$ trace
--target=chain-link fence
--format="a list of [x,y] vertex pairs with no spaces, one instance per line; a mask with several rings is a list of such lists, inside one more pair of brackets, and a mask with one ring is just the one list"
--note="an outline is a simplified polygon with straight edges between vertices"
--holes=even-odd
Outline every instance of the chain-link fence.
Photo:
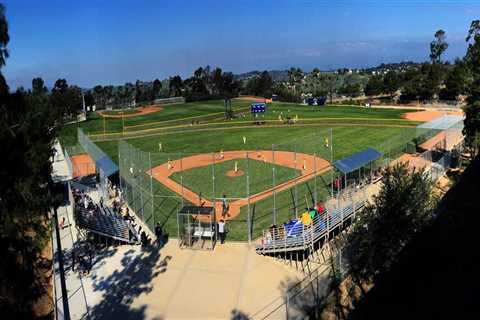
[[144,151],[124,141],[119,142],[119,157],[120,183],[124,198],[135,212],[152,228],[158,222],[171,234],[176,234],[176,212],[184,205],[213,206],[218,220],[222,217],[228,220],[228,239],[246,241],[258,237],[264,228],[272,224],[281,223],[292,217],[303,213],[304,209],[326,199],[329,193],[330,176],[328,174],[332,157],[331,129],[314,130],[309,137],[295,138],[281,144],[253,146],[244,140],[245,150],[235,151],[221,149],[213,153],[173,153],[163,152],[160,143],[157,152]]
[[[333,162],[346,156],[354,150],[359,150],[363,146],[349,145],[340,128],[312,128],[312,132],[306,136],[299,137],[294,136],[281,143],[272,145],[252,142],[245,136],[242,144],[233,150],[219,148],[216,152],[198,153],[164,152],[160,141],[156,152],[143,151],[138,147],[124,141],[119,142],[120,182],[124,198],[135,212],[151,229],[158,222],[171,236],[178,233],[177,212],[184,205],[210,206],[215,208],[216,219],[225,218],[227,222],[227,240],[251,241],[261,236],[263,230],[301,216],[305,211],[322,202],[326,202],[333,194],[333,181],[338,174],[331,167]],[[376,170],[387,165],[401,154],[407,151],[415,136],[415,130],[406,129],[376,145],[370,145],[382,154],[382,158],[348,177],[359,181]]]

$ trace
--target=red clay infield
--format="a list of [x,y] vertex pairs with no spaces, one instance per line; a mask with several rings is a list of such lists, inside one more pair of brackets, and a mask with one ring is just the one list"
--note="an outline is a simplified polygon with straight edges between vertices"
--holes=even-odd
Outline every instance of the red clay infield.
[[[181,186],[182,185],[169,178],[174,173],[211,164],[215,161],[217,163],[247,157],[247,152],[252,159],[256,157],[261,159],[266,162],[273,163],[273,158],[272,151],[227,151],[223,153],[224,156],[222,160],[219,154],[213,160],[211,154],[203,154],[191,156],[180,159],[170,161],[170,169],[168,163],[165,163],[156,167],[151,170],[154,178],[171,190],[178,194],[191,203],[198,204],[200,196],[193,191]],[[278,192],[290,188],[296,183],[300,183],[310,179],[316,175],[320,175],[330,168],[330,163],[322,158],[311,155],[301,153],[297,153],[295,159],[295,153],[286,151],[275,151],[275,164],[291,168],[300,168],[301,175],[298,177],[253,195],[249,198],[251,204],[271,196],[273,191]],[[240,199],[229,203],[229,210],[226,217],[227,220],[231,220],[240,214],[240,208],[248,204],[248,199]],[[217,220],[221,218],[222,204],[219,200],[215,202]],[[211,201],[202,199],[203,206],[215,206]]]
[[425,111],[409,112],[402,114],[402,118],[413,121],[430,121],[436,118],[446,115],[463,115],[463,111],[441,111],[427,110]]
[[78,154],[80,155],[75,155],[70,157],[70,158],[72,165],[72,176],[73,178],[91,175],[96,173],[95,168],[95,164],[94,162],[88,154]]
[[157,112],[164,110],[161,106],[157,105],[150,105],[152,106],[141,107],[143,108],[138,108],[135,113],[130,113],[122,114],[122,112],[118,112],[117,114],[108,114],[104,112],[106,111],[99,111],[98,114],[105,118],[127,118],[139,116]]

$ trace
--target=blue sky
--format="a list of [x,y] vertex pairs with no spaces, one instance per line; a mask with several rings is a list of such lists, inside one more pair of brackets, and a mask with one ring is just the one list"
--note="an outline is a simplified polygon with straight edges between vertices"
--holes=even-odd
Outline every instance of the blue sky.
[[450,47],[445,55],[448,60],[464,55],[466,46],[464,40],[471,21],[480,18],[480,1],[353,1],[211,0],[188,1],[184,0],[84,0],[80,1],[58,0],[0,0],[6,7],[11,40],[8,46],[11,55],[3,71],[11,88],[19,86],[30,87],[32,78],[38,76],[44,78],[49,86],[58,78],[66,78],[68,82],[89,88],[97,84],[117,84],[166,77],[179,74],[183,77],[190,75],[198,66],[209,65],[237,73],[255,70],[285,69],[294,66],[309,70],[316,66],[323,70],[341,67],[361,67],[404,60],[422,61],[428,59],[429,43],[437,29],[445,29]]

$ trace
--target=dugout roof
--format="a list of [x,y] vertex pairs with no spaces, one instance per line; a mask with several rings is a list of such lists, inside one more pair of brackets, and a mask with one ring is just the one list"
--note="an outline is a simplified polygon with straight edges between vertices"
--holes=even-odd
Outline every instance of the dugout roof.
[[447,115],[437,118],[436,118],[430,121],[417,126],[418,129],[428,129],[445,130],[451,128],[455,126],[459,123],[463,122],[464,117],[460,115]]
[[369,148],[363,151],[358,152],[350,156],[334,162],[334,166],[340,171],[345,174],[349,173],[358,169],[380,158],[382,154],[373,148]]

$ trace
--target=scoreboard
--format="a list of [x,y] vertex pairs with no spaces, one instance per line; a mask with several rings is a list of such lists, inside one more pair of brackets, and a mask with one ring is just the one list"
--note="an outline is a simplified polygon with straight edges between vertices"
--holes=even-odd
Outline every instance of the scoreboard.
[[260,113],[265,113],[266,109],[266,104],[264,103],[252,103],[251,106],[251,113],[255,113],[253,114]]

